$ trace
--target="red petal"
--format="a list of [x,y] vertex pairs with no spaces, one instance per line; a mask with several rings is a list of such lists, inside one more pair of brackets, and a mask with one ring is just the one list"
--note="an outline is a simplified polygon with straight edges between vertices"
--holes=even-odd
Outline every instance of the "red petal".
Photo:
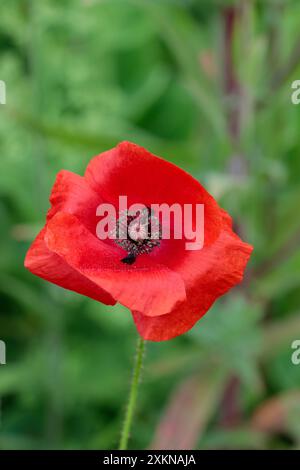
[[106,304],[109,305],[113,305],[117,302],[104,290],[72,268],[61,258],[57,254],[50,252],[45,243],[44,238],[46,231],[45,227],[38,235],[28,251],[25,260],[25,267],[34,274],[42,278],[59,286],[76,292]]
[[[128,205],[139,203],[146,205],[167,203],[170,207],[173,203],[184,204],[205,204],[205,244],[210,244],[218,237],[221,227],[221,221],[219,208],[212,196],[190,175],[173,164],[155,156],[142,147],[129,142],[123,142],[116,147],[95,157],[89,164],[85,173],[85,177],[89,184],[105,201],[109,201],[117,208],[120,195],[128,197]],[[166,245],[170,246],[175,242],[176,250],[183,245],[183,241],[171,240],[162,246],[161,252]]]
[[95,233],[98,220],[96,217],[96,210],[98,206],[102,201],[100,197],[88,184],[85,178],[66,170],[62,170],[57,174],[56,179],[51,192],[50,199],[51,207],[48,212],[47,217],[48,222],[56,213],[61,211],[75,215],[86,227]]
[[217,241],[212,245],[198,252],[189,252],[185,261],[185,266],[181,266],[181,273],[185,281],[187,296],[187,300],[176,306],[173,311],[166,315],[150,318],[137,311],[133,311],[133,317],[139,332],[144,339],[155,341],[167,340],[182,334],[189,330],[207,311],[218,297],[224,294],[242,280],[244,271],[252,250],[251,246],[242,242],[228,227],[229,219],[227,216],[224,225],[224,229]]
[[153,316],[167,314],[177,303],[185,299],[185,289],[184,284],[180,276],[166,267],[153,262],[148,255],[140,255],[132,266],[119,262],[124,256],[124,251],[120,248],[111,246],[96,238],[75,216],[64,213],[58,213],[48,222],[45,240],[49,250],[60,256],[71,267],[111,294],[116,300],[132,310],[137,310],[146,315]]

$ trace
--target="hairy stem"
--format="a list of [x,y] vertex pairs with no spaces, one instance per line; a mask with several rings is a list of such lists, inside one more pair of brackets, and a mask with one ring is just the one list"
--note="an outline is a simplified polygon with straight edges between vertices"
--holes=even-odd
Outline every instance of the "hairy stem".
[[139,337],[137,345],[137,349],[134,367],[128,402],[124,421],[121,433],[120,443],[119,446],[119,450],[125,450],[127,449],[130,432],[132,424],[133,416],[136,404],[141,373],[143,361],[144,352],[145,348],[145,340]]

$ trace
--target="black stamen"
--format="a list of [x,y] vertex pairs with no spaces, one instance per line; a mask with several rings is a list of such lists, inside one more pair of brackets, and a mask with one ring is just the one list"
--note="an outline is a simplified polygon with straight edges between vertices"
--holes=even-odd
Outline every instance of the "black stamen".
[[[160,226],[157,220],[152,213],[151,208],[147,209],[137,215],[131,215],[124,211],[120,216],[117,222],[116,228],[111,233],[114,235],[115,243],[128,252],[127,256],[119,261],[131,265],[135,262],[138,255],[150,253],[154,248],[160,245],[161,233]],[[136,220],[143,226],[143,232],[146,238],[135,238],[134,233],[133,232],[133,237],[128,228],[131,223]],[[151,240],[152,230],[153,227],[155,227],[156,232]],[[127,232],[127,238],[122,238],[124,231]],[[155,226],[151,225],[155,222]]]
[[125,258],[121,259],[121,262],[131,265],[132,264],[136,261],[136,257],[133,253],[129,253]]

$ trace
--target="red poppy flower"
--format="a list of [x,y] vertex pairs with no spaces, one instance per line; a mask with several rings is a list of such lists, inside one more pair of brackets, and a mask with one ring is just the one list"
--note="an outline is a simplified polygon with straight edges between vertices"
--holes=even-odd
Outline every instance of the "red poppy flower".
[[[241,281],[252,247],[244,242],[233,232],[231,218],[216,202],[210,194],[191,176],[174,165],[129,142],[123,142],[113,149],[103,153],[91,160],[83,177],[64,170],[58,173],[50,198],[51,206],[48,213],[46,223],[28,251],[24,266],[37,276],[60,286],[109,305],[119,302],[130,309],[140,335],[146,339],[156,341],[167,340],[188,331],[207,311],[215,300]],[[159,242],[139,241],[132,237],[123,245],[112,239],[102,240],[95,235],[98,221],[97,208],[100,204],[109,203],[118,208],[120,194],[128,197],[128,204],[141,203],[148,207],[154,204],[204,205],[204,244],[201,250],[186,250],[187,238],[177,239],[159,239]]]

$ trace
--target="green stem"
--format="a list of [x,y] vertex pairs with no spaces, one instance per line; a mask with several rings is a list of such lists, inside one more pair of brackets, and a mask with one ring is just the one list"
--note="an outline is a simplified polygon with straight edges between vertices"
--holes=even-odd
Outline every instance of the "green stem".
[[139,337],[137,345],[137,349],[133,374],[130,390],[128,403],[126,411],[124,423],[122,428],[120,442],[119,446],[119,450],[125,450],[127,449],[130,432],[134,412],[137,399],[138,389],[140,378],[142,366],[145,347],[145,341]]

